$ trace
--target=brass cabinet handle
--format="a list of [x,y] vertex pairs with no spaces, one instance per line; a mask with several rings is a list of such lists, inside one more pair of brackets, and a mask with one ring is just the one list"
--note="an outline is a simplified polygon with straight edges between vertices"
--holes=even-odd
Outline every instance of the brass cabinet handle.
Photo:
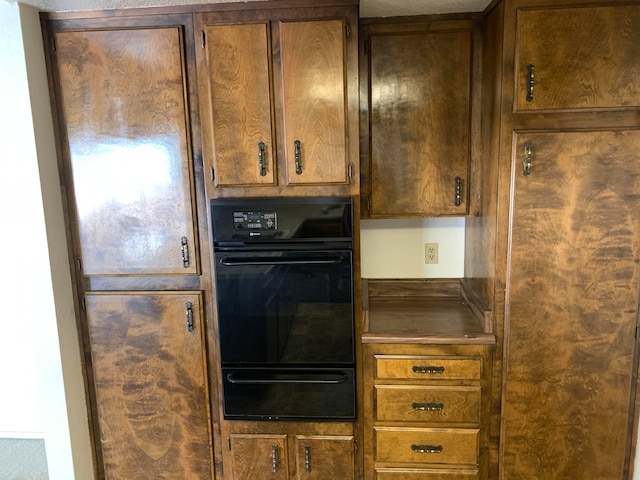
[[188,240],[186,236],[182,236],[184,237],[181,237],[181,247],[182,259],[184,268],[188,268],[190,265],[189,257]]
[[412,405],[413,410],[428,411],[441,411],[445,408],[443,403],[421,403],[416,402],[412,403]]
[[266,171],[266,162],[265,143],[260,141],[258,145],[259,151],[258,155],[259,161],[260,176],[266,176],[267,172]]
[[307,474],[311,473],[312,470],[311,465],[311,448],[308,444],[304,447],[305,453],[305,470]]
[[535,68],[533,64],[529,64],[527,67],[527,71],[526,94],[526,102],[532,102],[534,98],[533,94],[534,92],[534,86],[535,82],[534,73]]
[[277,444],[273,444],[272,447],[272,469],[273,473],[277,473],[279,470],[279,449]]
[[299,140],[295,140],[294,143],[294,154],[296,173],[298,175],[302,174],[301,146],[301,142]]
[[527,176],[531,174],[532,154],[532,145],[531,141],[525,141],[524,146],[523,172],[524,175]]
[[426,374],[440,374],[444,373],[446,367],[442,366],[413,366],[411,370],[415,373]]
[[455,206],[460,206],[461,204],[462,181],[462,180],[463,179],[459,176],[455,178],[455,191],[454,202]]
[[187,327],[189,332],[193,332],[195,327],[194,328],[193,311],[193,304],[190,302],[186,302],[185,306],[186,310],[186,317]]
[[420,445],[412,444],[411,447],[412,450],[417,453],[426,453],[430,454],[435,453],[442,453],[443,449],[443,445]]

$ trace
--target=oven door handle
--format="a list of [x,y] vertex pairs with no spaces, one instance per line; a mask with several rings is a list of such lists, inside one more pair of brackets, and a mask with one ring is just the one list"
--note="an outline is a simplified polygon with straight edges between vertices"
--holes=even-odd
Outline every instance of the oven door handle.
[[279,265],[336,265],[346,262],[345,257],[337,256],[321,257],[304,257],[292,259],[283,258],[279,259],[271,257],[224,257],[220,259],[219,263],[225,266],[256,266]]
[[294,376],[289,378],[236,378],[234,373],[228,373],[226,379],[232,384],[242,384],[246,385],[255,384],[283,384],[287,383],[304,384],[336,384],[345,383],[348,378],[345,373],[325,375],[331,378],[303,378]]

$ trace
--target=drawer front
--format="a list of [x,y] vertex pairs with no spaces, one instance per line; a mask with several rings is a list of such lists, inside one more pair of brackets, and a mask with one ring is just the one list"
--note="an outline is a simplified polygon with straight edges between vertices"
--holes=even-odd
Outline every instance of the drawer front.
[[374,427],[376,451],[375,456],[377,462],[412,463],[429,463],[467,465],[477,466],[479,446],[479,429],[442,429]]
[[376,417],[376,421],[421,422],[474,423],[480,423],[480,387],[446,386],[425,386],[376,385],[374,388]]
[[375,355],[376,379],[405,379],[428,380],[479,380],[481,376],[482,362],[480,358],[459,358],[443,357]]
[[460,470],[424,469],[376,469],[375,474],[375,480],[479,480],[479,470]]

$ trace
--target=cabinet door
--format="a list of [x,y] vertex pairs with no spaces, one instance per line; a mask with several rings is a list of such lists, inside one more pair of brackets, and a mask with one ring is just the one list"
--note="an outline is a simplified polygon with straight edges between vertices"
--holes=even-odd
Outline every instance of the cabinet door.
[[[518,50],[516,64],[516,73],[518,89],[516,110],[573,109],[608,108],[640,105],[640,21],[640,4],[565,8],[525,9],[517,11]],[[533,90],[527,94],[531,69]]]
[[86,293],[87,320],[91,359],[91,372],[95,387],[95,397],[103,462],[106,479],[184,478],[195,479],[211,479],[213,474],[211,456],[207,390],[203,352],[203,335],[200,294],[188,292],[161,293]]
[[63,151],[72,172],[72,185],[84,275],[169,274],[196,274],[190,134],[185,83],[182,33],[179,27],[74,31],[58,31],[55,35],[56,52],[54,58],[57,75],[61,113]]
[[[510,273],[508,281],[506,323],[507,338],[506,385],[502,414],[503,478],[624,479],[632,432],[635,385],[640,244],[640,165],[637,154],[640,149],[640,130],[617,131],[523,134],[516,137],[513,165],[515,176],[515,194],[512,217]],[[526,155],[531,151],[530,175],[524,175],[523,156],[527,140]]]
[[247,24],[223,25],[209,25],[205,27],[206,43],[206,71],[199,73],[209,78],[200,78],[202,85],[208,85],[208,91],[204,92],[208,102],[203,113],[203,140],[206,150],[205,158],[217,187],[273,185],[276,179],[274,142],[272,125],[273,117],[271,82],[270,28],[267,22]]
[[470,145],[471,32],[449,32],[373,35],[369,41],[370,78],[370,216],[416,216],[462,214],[467,212],[469,175]]
[[287,435],[237,434],[230,434],[230,441],[233,466],[233,480],[285,480],[289,478],[288,472]]
[[343,184],[348,182],[348,155],[346,143],[347,128],[346,77],[346,51],[345,22],[341,20],[321,20],[317,21],[279,22],[282,80],[282,104],[284,123],[284,152],[288,184]]
[[331,479],[352,480],[354,476],[354,436],[341,436],[297,435],[295,439],[296,469],[295,480],[324,480]]

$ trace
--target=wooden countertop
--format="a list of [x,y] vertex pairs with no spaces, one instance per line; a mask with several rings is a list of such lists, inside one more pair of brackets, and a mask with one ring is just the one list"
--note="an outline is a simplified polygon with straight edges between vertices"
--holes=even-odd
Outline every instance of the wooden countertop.
[[495,337],[490,331],[492,324],[492,314],[486,306],[476,304],[480,301],[464,293],[458,280],[406,280],[384,281],[370,280],[363,282],[363,292],[367,296],[363,299],[364,311],[364,332],[362,336],[362,343],[475,344],[495,344]]

